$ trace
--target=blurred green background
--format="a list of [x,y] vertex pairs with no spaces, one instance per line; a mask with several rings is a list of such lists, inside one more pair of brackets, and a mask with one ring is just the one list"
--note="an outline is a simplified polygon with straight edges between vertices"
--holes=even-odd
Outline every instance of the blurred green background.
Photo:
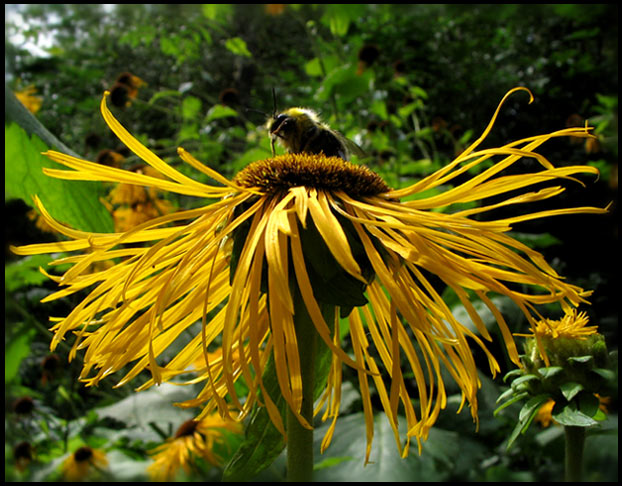
[[[52,135],[80,156],[94,161],[103,150],[120,150],[118,142],[100,117],[99,106],[104,89],[114,89],[121,74],[130,73],[141,80],[134,92],[125,91],[113,112],[132,134],[178,169],[204,181],[175,156],[178,145],[229,178],[248,163],[271,155],[264,124],[275,108],[272,93],[275,89],[277,109],[305,105],[319,112],[325,121],[359,144],[371,156],[364,161],[393,187],[403,187],[447,164],[483,131],[501,98],[511,87],[526,86],[536,99],[530,106],[525,93],[511,97],[485,145],[492,148],[520,138],[589,123],[598,139],[560,139],[543,146],[543,152],[555,165],[590,164],[601,169],[600,179],[585,179],[586,187],[571,183],[559,201],[547,201],[543,208],[614,204],[608,216],[568,216],[520,225],[514,235],[540,251],[570,282],[595,291],[588,313],[612,348],[618,348],[618,235],[617,212],[618,128],[618,5],[264,5],[78,5],[5,5],[5,83],[11,93],[30,93],[31,112]],[[146,451],[191,416],[174,409],[147,423],[135,424],[129,416],[111,417],[93,410],[132,399],[132,388],[112,389],[110,383],[88,391],[76,382],[81,362],[75,361],[43,386],[41,364],[49,355],[48,315],[64,315],[75,301],[43,305],[37,302],[55,288],[36,270],[47,258],[18,259],[8,252],[7,245],[54,240],[28,217],[34,192],[40,195],[47,209],[60,220],[89,231],[112,231],[112,219],[100,201],[107,193],[103,184],[64,183],[40,176],[40,167],[54,165],[38,155],[47,145],[31,135],[39,129],[22,130],[24,117],[7,106],[5,113],[5,328],[6,480],[56,479],[59,461],[74,445],[84,443],[107,450],[122,471],[111,479],[145,479]],[[512,412],[493,418],[494,400],[504,384],[483,378],[480,432],[476,434],[467,413],[455,416],[456,402],[452,400],[419,458],[414,450],[408,460],[383,459],[387,476],[376,478],[372,466],[362,469],[363,446],[351,452],[351,440],[330,447],[326,457],[355,457],[351,460],[324,459],[319,469],[326,480],[339,480],[345,471],[360,470],[360,479],[453,481],[458,480],[548,481],[561,478],[559,430],[534,428],[507,453],[502,443],[513,426]],[[601,445],[587,449],[588,480],[617,480],[617,397],[613,397],[610,417],[598,438]],[[362,433],[356,390],[348,388],[343,435]],[[30,440],[38,454],[27,471],[16,470],[12,451],[17,441]],[[36,411],[16,418],[13,403],[23,396],[34,398]],[[379,433],[373,449],[393,457],[395,446]],[[162,195],[173,207],[189,207],[202,202]],[[510,308],[506,317],[518,332],[524,324]],[[218,470],[209,470],[189,477],[218,480]],[[122,167],[132,169],[139,160],[128,153]],[[282,471],[275,466],[264,479],[277,480]],[[180,399],[163,389],[162,400],[167,403]],[[67,346],[58,350],[59,361],[66,364]],[[342,478],[356,479],[357,471]]]

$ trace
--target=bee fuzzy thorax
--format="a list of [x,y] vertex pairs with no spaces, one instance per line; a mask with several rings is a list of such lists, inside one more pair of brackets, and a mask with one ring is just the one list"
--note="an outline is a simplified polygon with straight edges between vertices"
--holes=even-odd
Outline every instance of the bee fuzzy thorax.
[[313,110],[308,108],[302,107],[292,107],[282,113],[289,116],[300,117],[308,117],[312,121],[316,123],[321,123],[320,118],[318,114]]

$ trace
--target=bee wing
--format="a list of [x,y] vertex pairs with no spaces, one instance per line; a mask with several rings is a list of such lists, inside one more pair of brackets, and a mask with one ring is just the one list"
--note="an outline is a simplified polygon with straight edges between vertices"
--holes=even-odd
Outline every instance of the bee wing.
[[367,158],[368,154],[357,144],[351,140],[346,138],[345,141],[346,146],[351,154],[355,155],[359,158]]
[[339,132],[335,132],[339,139],[347,149],[350,155],[355,155],[359,158],[367,158],[368,154],[357,144],[353,141],[347,138],[340,133]]

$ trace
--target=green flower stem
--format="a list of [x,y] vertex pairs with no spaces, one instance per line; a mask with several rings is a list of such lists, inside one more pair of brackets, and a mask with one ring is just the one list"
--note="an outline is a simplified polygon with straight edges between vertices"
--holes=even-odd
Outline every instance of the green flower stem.
[[578,482],[582,481],[583,450],[585,439],[585,428],[576,426],[565,426],[565,482]]
[[[313,394],[315,374],[315,356],[316,352],[315,339],[315,329],[299,292],[297,288],[294,292],[294,318],[300,361],[303,395],[301,414],[312,425],[313,413]],[[287,411],[287,479],[291,482],[308,482],[312,480],[313,468],[313,431],[302,426],[288,406]]]
[[[313,423],[313,410],[317,345],[317,333],[298,289],[296,288],[293,293],[294,299],[294,321],[300,359],[301,374],[303,390],[303,398],[301,412],[302,416],[311,424]],[[313,431],[302,426],[292,411],[287,406],[287,479],[291,482],[307,482],[312,481],[313,471]],[[326,319],[327,313],[323,312]],[[334,308],[331,308],[334,314]]]

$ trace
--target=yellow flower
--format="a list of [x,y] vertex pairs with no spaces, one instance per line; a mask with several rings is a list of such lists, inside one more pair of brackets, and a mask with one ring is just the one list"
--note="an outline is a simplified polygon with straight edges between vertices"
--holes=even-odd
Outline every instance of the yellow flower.
[[33,447],[27,441],[23,441],[14,446],[13,451],[13,456],[15,464],[16,469],[20,471],[25,471],[28,466],[33,460],[34,452]]
[[99,473],[104,468],[108,465],[108,461],[104,452],[87,446],[84,446],[79,448],[64,461],[62,467],[63,476],[68,481],[82,481],[91,478]]
[[533,421],[539,422],[543,428],[549,427],[552,423],[556,423],[552,417],[552,411],[555,404],[555,400],[550,399],[546,402],[539,408],[537,413]]
[[139,88],[147,84],[145,81],[129,72],[125,72],[120,74],[110,90],[110,98],[114,106],[121,107],[129,107],[131,103],[138,95]]
[[538,364],[541,358],[545,365],[558,364],[562,366],[566,366],[567,357],[574,356],[592,355],[600,361],[606,349],[603,338],[598,332],[598,326],[588,326],[588,318],[585,312],[577,313],[576,309],[565,308],[565,316],[557,320],[545,318],[540,319],[530,328],[531,334],[514,333],[517,336],[526,337],[526,352],[524,358]]
[[[169,213],[173,211],[173,205],[168,201],[160,198],[158,195],[160,191],[154,187],[147,188],[127,183],[120,183],[111,190],[107,200],[102,201],[107,208],[112,213],[115,231],[120,232],[125,232],[149,220]],[[153,177],[160,177],[159,173],[150,167],[142,167],[134,170],[135,172]]]
[[37,91],[33,85],[31,85],[20,91],[14,93],[17,98],[32,114],[36,114],[39,110],[42,104],[42,98],[35,95]]
[[55,233],[55,231],[44,219],[40,217],[36,210],[31,209],[27,214],[28,219],[35,222],[35,227],[44,232]]
[[213,465],[218,466],[222,465],[222,459],[214,449],[214,447],[223,443],[223,431],[228,430],[234,433],[241,433],[241,427],[239,423],[223,419],[217,414],[212,414],[200,420],[188,420],[181,425],[173,438],[167,441],[150,452],[155,462],[148,467],[148,473],[153,481],[172,481],[181,467],[188,473],[195,456],[203,458]]
[[532,330],[533,334],[515,334],[527,337],[550,338],[557,339],[559,338],[580,339],[585,339],[589,336],[597,333],[598,326],[587,326],[589,320],[585,312],[577,313],[577,309],[570,309],[561,319],[555,320],[546,318],[538,321]]
[[120,168],[125,158],[123,155],[113,150],[108,149],[104,149],[99,152],[96,159],[96,162],[102,164],[118,168],[119,166]]
[[[443,372],[444,368],[462,391],[462,406],[469,403],[473,419],[477,421],[477,389],[481,386],[470,345],[476,345],[485,351],[492,374],[500,368],[483,341],[492,339],[471,301],[476,295],[494,314],[512,361],[520,363],[513,337],[489,294],[508,296],[523,312],[535,330],[536,305],[559,302],[565,309],[581,304],[590,293],[565,282],[540,254],[507,235],[514,224],[537,218],[572,213],[603,213],[603,209],[581,207],[528,213],[489,222],[480,218],[492,209],[548,199],[565,190],[558,185],[517,193],[526,187],[598,170],[585,166],[555,167],[535,150],[549,139],[567,136],[590,137],[587,128],[570,128],[521,140],[497,148],[476,150],[490,131],[504,100],[517,89],[506,94],[482,136],[449,165],[403,189],[392,190],[370,169],[324,155],[290,154],[251,164],[230,181],[179,148],[180,158],[221,185],[200,183],[175,170],[130,135],[108,111],[105,95],[100,108],[109,127],[134,153],[162,174],[162,179],[95,164],[50,150],[47,156],[72,170],[43,169],[47,175],[65,179],[109,181],[140,185],[216,201],[199,208],[180,211],[147,221],[124,233],[93,234],[68,228],[52,220],[37,198],[36,205],[53,227],[68,237],[67,241],[13,248],[19,254],[82,252],[56,261],[74,263],[62,276],[50,276],[63,288],[43,300],[52,301],[89,288],[89,295],[66,317],[54,319],[52,349],[70,332],[77,334],[69,358],[81,348],[85,350],[82,378],[89,386],[132,364],[117,386],[125,384],[147,368],[153,376],[141,389],[183,374],[202,357],[205,371],[192,381],[205,381],[205,386],[191,405],[204,404],[203,417],[217,409],[227,418],[236,410],[240,420],[257,404],[265,406],[276,428],[285,433],[281,416],[261,377],[269,357],[273,360],[281,395],[302,425],[310,426],[301,414],[302,391],[299,346],[294,329],[294,302],[303,302],[320,343],[330,350],[332,362],[316,414],[324,407],[323,420],[333,420],[322,444],[322,451],[329,445],[339,413],[343,363],[357,371],[366,422],[367,461],[373,437],[373,387],[392,427],[398,447],[407,455],[410,438],[425,439],[447,401]],[[458,295],[482,338],[457,321],[429,279],[434,274]],[[160,354],[198,320],[203,326],[167,364],[158,364]],[[493,165],[455,187],[430,195],[430,190],[446,185],[493,157],[501,157]],[[501,173],[524,157],[534,158],[542,168],[523,175]],[[495,197],[494,203],[448,213],[436,209]],[[92,261],[119,259],[115,266],[93,275],[83,271]],[[398,412],[405,416],[408,433],[403,444],[398,432]],[[242,376],[249,391],[244,400],[239,397],[234,383]],[[354,354],[342,349],[342,335],[347,335]],[[219,344],[223,355],[213,360],[207,354]]]

